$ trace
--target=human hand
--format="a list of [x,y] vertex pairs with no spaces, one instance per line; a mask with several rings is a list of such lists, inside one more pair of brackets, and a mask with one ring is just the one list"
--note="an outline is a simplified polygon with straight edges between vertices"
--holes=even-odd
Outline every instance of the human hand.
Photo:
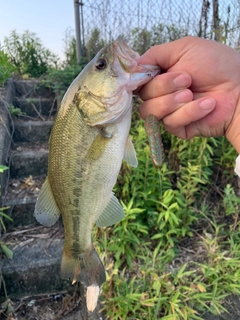
[[230,142],[240,154],[240,104],[239,100],[240,94],[240,54],[232,48],[216,42],[195,37],[188,36],[176,41],[155,46],[148,50],[139,60],[139,64],[147,64],[158,65],[166,72],[157,76],[139,90],[138,94],[144,102],[140,108],[141,116],[145,119],[148,114],[152,114],[161,120],[167,131],[183,139],[189,139],[195,136],[203,136],[207,137],[225,135]]

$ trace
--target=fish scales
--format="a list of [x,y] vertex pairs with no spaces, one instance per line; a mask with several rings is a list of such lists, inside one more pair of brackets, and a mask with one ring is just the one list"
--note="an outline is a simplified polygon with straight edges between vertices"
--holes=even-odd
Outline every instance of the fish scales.
[[61,278],[70,279],[74,282],[80,281],[90,288],[89,292],[100,292],[93,287],[100,287],[105,280],[105,271],[101,261],[92,244],[91,237],[92,228],[95,223],[100,227],[110,226],[124,218],[123,208],[112,192],[118,176],[123,158],[132,166],[137,166],[136,154],[132,143],[128,135],[131,123],[132,102],[132,91],[149,80],[159,72],[159,68],[155,66],[142,66],[137,63],[139,55],[133,51],[119,38],[110,45],[102,49],[91,62],[87,65],[70,86],[63,99],[53,126],[49,142],[49,162],[48,175],[40,192],[37,201],[34,214],[37,220],[44,225],[49,226],[53,225],[62,213],[64,228],[64,245],[61,266]]

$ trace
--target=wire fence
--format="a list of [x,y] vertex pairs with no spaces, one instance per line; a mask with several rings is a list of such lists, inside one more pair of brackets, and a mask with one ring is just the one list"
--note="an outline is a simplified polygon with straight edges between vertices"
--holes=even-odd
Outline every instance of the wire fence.
[[80,4],[81,34],[83,46],[93,37],[94,31],[98,30],[99,36],[105,42],[111,41],[121,34],[139,51],[143,51],[141,47],[137,48],[133,44],[144,42],[144,51],[151,45],[176,39],[186,35],[194,35],[223,42],[237,49],[240,47],[240,0],[211,0],[211,2],[206,0],[126,0],[83,0]]

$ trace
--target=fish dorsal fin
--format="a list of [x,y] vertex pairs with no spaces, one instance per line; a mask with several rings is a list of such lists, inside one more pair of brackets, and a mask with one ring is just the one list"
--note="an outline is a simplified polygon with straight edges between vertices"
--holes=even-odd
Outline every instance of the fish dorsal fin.
[[124,158],[124,159],[127,163],[133,167],[137,167],[138,165],[138,161],[136,156],[136,152],[135,151],[134,146],[129,136],[128,136],[125,147]]
[[48,177],[47,177],[40,191],[35,207],[34,215],[37,221],[43,225],[49,227],[55,224],[58,219],[60,215],[60,212],[54,199],[51,187],[49,183]]
[[124,212],[124,211],[118,200],[114,195],[113,192],[110,199],[110,200],[105,208],[101,214],[98,218],[96,222],[97,226],[100,227],[107,227],[112,225],[120,221],[125,217]]

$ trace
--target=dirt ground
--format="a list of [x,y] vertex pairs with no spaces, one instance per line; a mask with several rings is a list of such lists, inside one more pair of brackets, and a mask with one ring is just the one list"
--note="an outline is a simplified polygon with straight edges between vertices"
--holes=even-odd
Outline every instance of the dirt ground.
[[[7,317],[4,313],[0,314],[0,320],[85,320],[81,312],[81,302],[77,295],[70,295],[67,293],[60,293],[56,294],[49,294],[29,297],[25,297],[21,299],[17,299],[9,302],[9,308],[15,309],[15,311]],[[201,316],[205,320],[240,320],[240,297],[235,296],[231,296],[225,300],[224,306],[228,311],[221,314],[220,316],[207,313]],[[88,320],[105,320],[104,316],[94,317],[89,316]]]
[[[82,302],[78,292],[76,292],[71,294],[67,292],[60,292],[53,294],[46,294],[31,296],[27,296],[22,298],[16,299],[8,300],[4,302],[1,306],[0,313],[0,320],[68,320],[86,320],[86,311],[82,309]],[[97,312],[92,313],[88,312],[87,320],[103,320],[104,318]],[[3,306],[5,309],[4,311]]]

